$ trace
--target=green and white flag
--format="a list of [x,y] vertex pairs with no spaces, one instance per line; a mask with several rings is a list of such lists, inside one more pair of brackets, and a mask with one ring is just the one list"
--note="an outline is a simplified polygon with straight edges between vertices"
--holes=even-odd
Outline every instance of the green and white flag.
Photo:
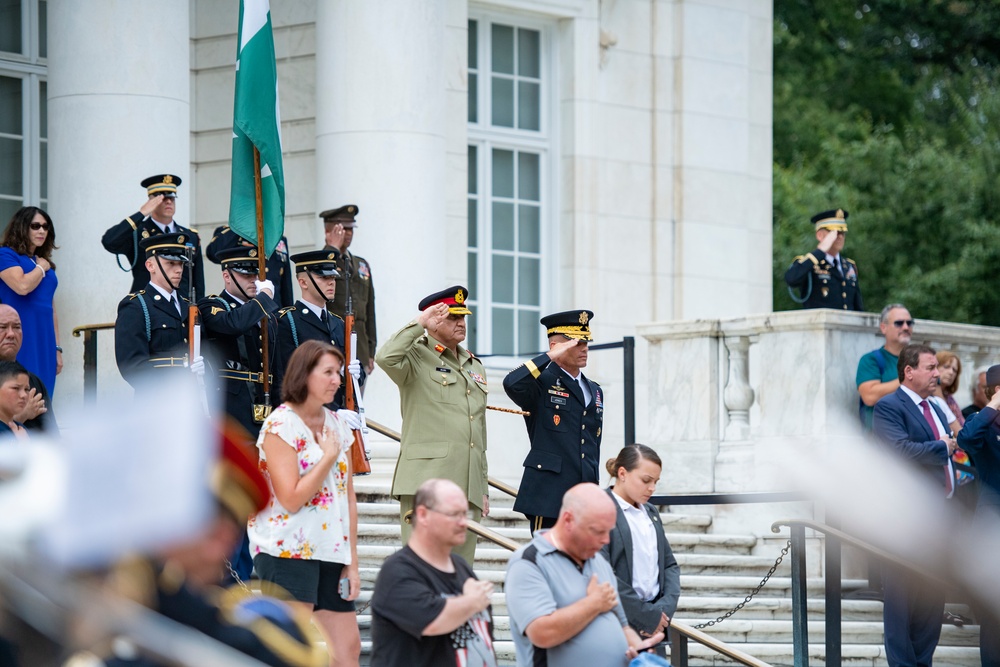
[[257,147],[260,154],[264,235],[263,249],[267,256],[271,256],[283,233],[285,200],[275,54],[268,0],[241,0],[234,107],[231,195],[229,225],[237,234],[259,245],[257,237],[253,147]]

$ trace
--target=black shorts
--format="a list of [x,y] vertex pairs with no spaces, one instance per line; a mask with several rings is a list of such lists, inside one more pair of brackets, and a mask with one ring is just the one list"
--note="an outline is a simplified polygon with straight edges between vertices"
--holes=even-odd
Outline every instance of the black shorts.
[[261,581],[276,584],[288,592],[295,600],[313,604],[315,609],[339,612],[355,612],[355,602],[342,599],[339,594],[339,584],[344,564],[313,560],[278,558],[261,552],[253,557],[254,567]]

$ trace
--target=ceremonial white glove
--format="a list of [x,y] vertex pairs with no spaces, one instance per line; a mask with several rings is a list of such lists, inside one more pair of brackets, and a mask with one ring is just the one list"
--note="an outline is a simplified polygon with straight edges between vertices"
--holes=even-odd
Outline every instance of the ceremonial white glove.
[[188,367],[192,373],[199,377],[203,377],[205,373],[204,357],[200,355],[193,358],[190,362]]
[[348,371],[352,377],[360,382],[362,368],[359,360],[356,359],[350,363],[347,368]]
[[269,280],[259,281],[261,280],[255,280],[256,291],[257,295],[263,292],[267,292],[268,296],[273,298],[274,292],[274,287],[273,283]]
[[342,409],[337,411],[337,416],[352,430],[360,430],[362,427],[362,423],[359,413],[350,410]]

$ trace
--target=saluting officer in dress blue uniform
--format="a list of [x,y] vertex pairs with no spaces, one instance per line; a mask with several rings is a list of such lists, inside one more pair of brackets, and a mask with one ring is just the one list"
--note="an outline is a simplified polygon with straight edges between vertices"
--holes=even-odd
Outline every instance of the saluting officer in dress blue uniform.
[[603,391],[598,384],[585,377],[581,371],[587,364],[589,343],[592,339],[589,325],[594,313],[588,310],[572,310],[549,315],[540,320],[548,332],[549,351],[534,358],[510,372],[503,381],[505,392],[520,408],[531,413],[525,417],[531,448],[523,464],[524,470],[514,509],[526,515],[533,531],[555,525],[564,493],[579,482],[599,482],[599,463],[604,407]]
[[[814,251],[797,257],[784,275],[793,299],[805,308],[831,308],[841,310],[863,311],[864,307],[859,284],[858,268],[854,261],[840,255],[846,239],[848,212],[842,209],[820,212],[811,218],[819,245]],[[793,288],[798,289],[800,296],[796,297],[792,292]]]
[[[206,297],[198,303],[207,343],[210,350],[209,359],[220,382],[220,390],[224,392],[224,402],[226,413],[242,425],[254,439],[265,417],[262,369],[262,319],[267,316],[269,325],[269,373],[274,364],[277,332],[276,317],[278,307],[272,297],[274,286],[270,280],[258,281],[258,260],[256,248],[240,245],[218,252],[225,289],[222,294]],[[275,404],[275,396],[270,401]]]
[[[156,369],[188,367],[187,329],[189,300],[177,289],[189,260],[187,256],[190,238],[186,232],[170,234],[160,234],[148,237],[140,243],[140,250],[146,258],[144,266],[150,277],[145,289],[130,294],[120,302],[115,327],[115,350],[117,365],[124,379],[137,388],[143,377]],[[204,362],[200,356],[190,362],[191,371],[199,375],[204,373]]]
[[[292,285],[292,274],[289,258],[287,237],[282,236],[273,253],[266,259],[265,272],[265,277],[275,285],[275,291],[273,298],[279,308],[292,305],[294,301]],[[255,247],[255,244],[245,239],[235,232],[228,226],[220,226],[215,229],[213,237],[205,249],[205,255],[208,260],[216,264],[222,263],[219,255],[221,251],[240,246]]]
[[[344,322],[340,317],[329,312],[327,306],[336,292],[336,282],[340,275],[337,266],[339,252],[333,248],[301,253],[292,256],[291,260],[295,265],[296,276],[302,296],[293,306],[280,310],[278,326],[278,358],[275,372],[276,384],[280,389],[280,379],[293,352],[303,341],[318,340],[331,343],[340,350],[344,352],[345,336]],[[344,390],[343,386],[328,407],[336,411],[343,407]],[[349,366],[348,371],[362,382],[365,378],[358,361]]]
[[[161,234],[183,233],[187,243],[191,243],[195,249],[194,255],[193,276],[196,299],[204,297],[204,273],[200,242],[197,232],[179,225],[173,218],[176,206],[177,189],[181,182],[180,177],[172,174],[161,174],[146,178],[140,184],[147,189],[147,200],[139,210],[108,229],[102,237],[102,244],[107,251],[117,255],[123,255],[129,263],[128,267],[122,266],[120,259],[118,264],[123,270],[132,272],[133,280],[130,290],[135,293],[142,289],[151,278],[143,262],[139,247],[142,240]],[[184,295],[190,294],[188,273],[185,272],[181,279],[178,289]]]

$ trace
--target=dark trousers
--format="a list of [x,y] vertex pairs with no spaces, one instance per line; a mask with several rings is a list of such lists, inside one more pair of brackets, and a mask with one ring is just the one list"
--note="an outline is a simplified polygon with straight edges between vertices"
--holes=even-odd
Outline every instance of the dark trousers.
[[529,528],[533,535],[538,530],[550,528],[554,526],[557,520],[556,518],[537,516],[538,515],[523,514],[529,523]]
[[[242,582],[248,583],[251,577],[253,566],[253,561],[249,552],[249,541],[248,536],[244,530],[242,539],[235,552],[230,558],[230,562],[234,571]],[[224,578],[228,584],[239,583],[230,572],[227,572]]]
[[934,652],[940,637],[945,598],[942,590],[914,574],[886,562],[882,572],[884,591],[884,636],[887,661],[890,667],[931,667]]

